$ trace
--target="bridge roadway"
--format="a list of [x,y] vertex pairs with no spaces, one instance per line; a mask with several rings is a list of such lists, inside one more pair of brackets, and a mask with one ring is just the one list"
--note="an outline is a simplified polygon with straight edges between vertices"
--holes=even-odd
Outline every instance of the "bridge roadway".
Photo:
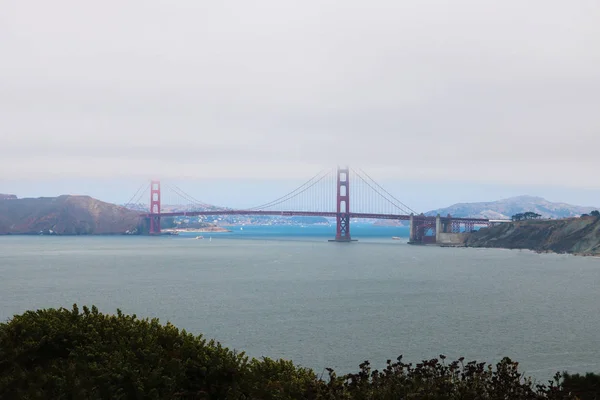
[[[158,214],[148,213],[141,214],[143,218],[158,217],[193,216],[209,216],[232,215],[246,215],[269,216],[296,216],[319,217],[337,217],[337,212],[321,212],[299,211],[272,211],[250,210],[218,210],[214,211],[201,211],[179,212],[167,212]],[[390,214],[360,213],[350,212],[349,217],[355,219],[380,219],[403,220],[410,221],[410,215]],[[444,222],[449,222],[453,221],[466,223],[485,224],[489,223],[489,219],[471,218],[439,217]],[[413,218],[421,220],[436,220],[435,216],[414,215]]]

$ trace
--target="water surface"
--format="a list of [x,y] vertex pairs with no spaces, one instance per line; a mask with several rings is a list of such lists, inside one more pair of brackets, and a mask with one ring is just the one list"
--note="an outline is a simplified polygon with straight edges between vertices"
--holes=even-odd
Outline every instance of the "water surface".
[[114,312],[117,308],[146,317],[159,317],[191,332],[218,339],[227,346],[246,351],[251,356],[283,357],[320,371],[331,366],[342,372],[355,371],[359,362],[369,359],[377,366],[401,354],[415,362],[442,354],[481,361],[498,361],[503,355],[518,360],[525,372],[544,380],[559,370],[599,372],[600,320],[597,315],[599,302],[600,264],[599,259],[508,250],[421,247],[390,239],[402,229],[384,227],[374,231],[357,227],[361,241],[349,244],[327,243],[333,228],[249,227],[226,234],[205,234],[205,240],[195,240],[193,235],[174,237],[72,237],[0,236],[0,320],[29,309],[95,304],[104,312]]

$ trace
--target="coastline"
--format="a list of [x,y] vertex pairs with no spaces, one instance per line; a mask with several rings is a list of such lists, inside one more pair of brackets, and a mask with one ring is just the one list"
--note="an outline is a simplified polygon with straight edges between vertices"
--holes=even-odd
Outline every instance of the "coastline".
[[530,220],[513,222],[482,229],[468,234],[464,242],[465,247],[474,248],[500,248],[514,250],[529,250],[541,254],[546,254],[550,253],[588,257],[598,257],[600,253],[600,219],[593,217],[584,217],[582,218],[569,218],[554,220]]
[[548,249],[540,249],[521,247],[513,247],[491,246],[481,246],[463,245],[458,246],[439,246],[442,247],[469,248],[470,249],[498,249],[510,251],[525,251],[538,254],[546,254],[565,255],[572,256],[593,257],[600,258],[600,254],[594,253],[580,253],[576,252],[556,251]]
[[230,230],[225,228],[219,227],[209,227],[207,228],[190,228],[168,229],[162,229],[162,232],[185,233],[220,233],[233,232]]

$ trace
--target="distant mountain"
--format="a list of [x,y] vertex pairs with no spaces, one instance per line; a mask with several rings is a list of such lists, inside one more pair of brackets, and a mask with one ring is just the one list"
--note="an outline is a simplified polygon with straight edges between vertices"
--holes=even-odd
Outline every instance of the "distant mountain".
[[424,214],[430,216],[434,216],[438,213],[443,216],[449,214],[456,217],[489,218],[490,219],[510,219],[514,214],[530,211],[538,213],[544,218],[551,218],[555,219],[578,216],[599,208],[573,205],[565,203],[556,203],[548,201],[541,197],[529,196],[518,196],[491,202],[465,203],[461,203],[455,204],[449,207],[430,211]]
[[0,199],[0,234],[37,234],[41,232],[47,234],[51,233],[63,235],[98,234],[117,234],[134,231],[140,223],[139,213],[113,204],[103,202],[87,196],[73,196],[65,195],[57,197],[27,198],[21,199]]

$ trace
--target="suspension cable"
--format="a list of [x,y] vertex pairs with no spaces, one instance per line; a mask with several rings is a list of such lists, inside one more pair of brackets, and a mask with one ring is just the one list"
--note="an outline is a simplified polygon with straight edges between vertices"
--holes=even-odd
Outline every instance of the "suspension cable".
[[385,196],[384,196],[357,172],[353,170],[358,178],[360,179],[372,189],[381,197],[395,207],[399,209],[403,212],[407,213],[407,209],[404,208],[395,203],[391,200]]
[[278,203],[271,205],[274,206],[275,206],[283,203],[289,200],[293,199],[297,199],[299,195],[305,192],[313,187],[321,181],[326,177],[329,175],[327,174],[325,174],[318,180],[311,185],[305,188],[292,197],[283,200]]
[[406,210],[408,210],[412,213],[416,215],[418,213],[417,212],[399,200],[394,196],[391,194],[364,171],[364,170],[360,169],[361,173],[362,173],[369,179],[379,188],[385,193],[388,195],[399,204]]
[[[149,187],[150,183],[145,184],[143,183],[138,189],[132,197],[126,204],[125,202],[125,207],[138,203],[139,203],[141,197],[146,191]],[[144,192],[143,190],[140,194],[140,192],[144,186],[145,186]]]
[[167,185],[168,188],[183,198],[183,200],[189,201],[191,206],[197,206],[205,208],[221,210],[227,209],[223,207],[218,207],[199,200],[193,197],[185,192],[180,188],[176,186],[172,185]]
[[[249,211],[262,209],[280,204],[290,199],[299,195],[315,185],[332,172],[326,169],[322,170],[302,185],[294,190],[272,201],[258,206],[253,207],[246,209]],[[315,181],[318,177],[319,179]],[[311,185],[307,187],[307,185]]]

